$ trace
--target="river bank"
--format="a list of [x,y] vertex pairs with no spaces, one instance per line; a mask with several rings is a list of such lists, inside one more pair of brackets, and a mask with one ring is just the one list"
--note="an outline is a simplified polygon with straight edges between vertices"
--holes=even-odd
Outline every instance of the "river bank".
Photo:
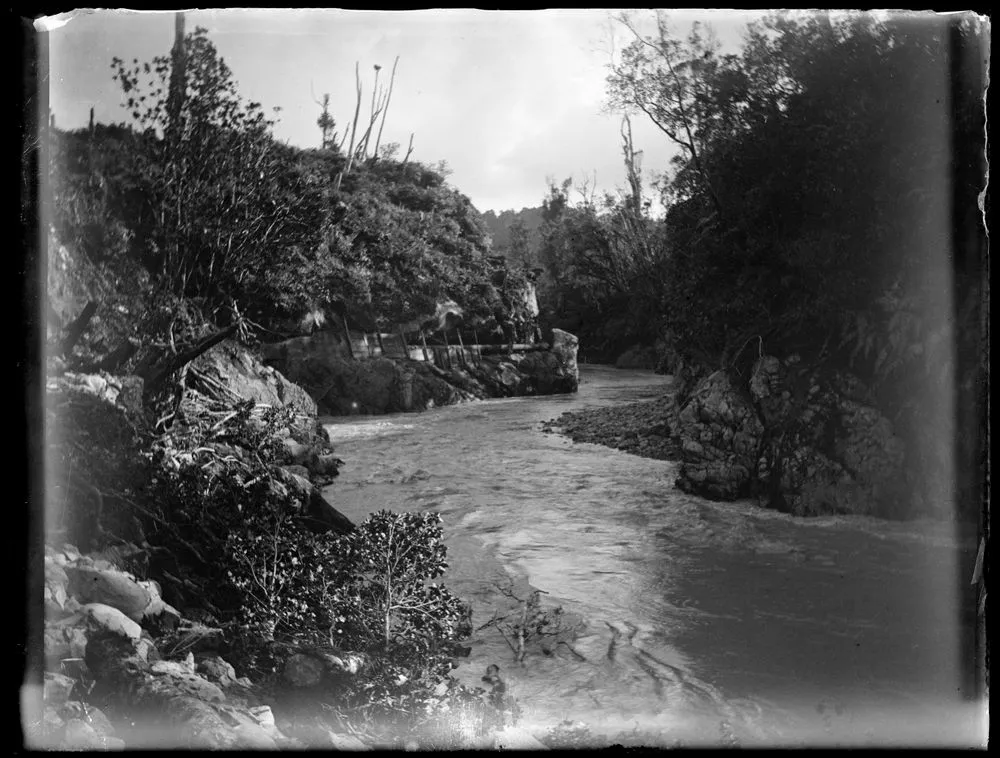
[[[850,373],[802,366],[796,359],[784,361],[765,355],[757,361],[748,377],[722,371],[693,373],[682,365],[679,377],[666,376],[656,398],[604,408],[586,408],[564,413],[543,423],[543,432],[560,434],[576,443],[591,443],[650,458],[679,462],[675,484],[680,490],[724,503],[750,497],[769,508],[799,516],[850,515],[906,520],[925,518],[974,522],[974,516],[956,502],[956,471],[946,466],[931,492],[922,486],[913,469],[930,451],[921,442],[899,432],[878,409],[871,390]],[[932,452],[944,461],[944,437]]]

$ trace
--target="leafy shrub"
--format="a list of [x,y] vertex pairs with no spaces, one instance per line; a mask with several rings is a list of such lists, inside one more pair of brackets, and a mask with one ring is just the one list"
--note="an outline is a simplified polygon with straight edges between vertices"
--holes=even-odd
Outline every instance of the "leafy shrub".
[[458,640],[469,609],[443,585],[430,581],[442,575],[447,567],[445,546],[442,542],[441,518],[437,513],[396,513],[384,510],[373,514],[360,526],[341,540],[343,581],[334,591],[331,599],[336,617],[345,619],[337,631],[352,642],[366,648],[426,651],[434,650],[441,642]]

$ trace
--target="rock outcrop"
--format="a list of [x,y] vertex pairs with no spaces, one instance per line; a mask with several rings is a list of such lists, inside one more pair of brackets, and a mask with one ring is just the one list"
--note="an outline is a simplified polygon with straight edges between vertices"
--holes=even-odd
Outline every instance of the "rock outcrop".
[[226,340],[197,357],[190,364],[190,368],[211,382],[223,387],[232,395],[241,399],[275,407],[292,407],[303,421],[305,431],[311,432],[317,412],[316,403],[304,389],[286,378],[280,372],[258,360],[251,352],[234,341]]
[[766,500],[768,506],[797,515],[816,515],[834,513],[893,516],[904,511],[903,447],[889,421],[875,407],[870,390],[854,376],[842,371],[802,366],[795,355],[783,361],[773,356],[760,356],[745,387],[721,370],[694,382],[693,389],[684,391],[695,379],[677,376],[678,404],[663,414],[681,451],[682,465],[677,483],[680,489],[714,499],[727,500],[756,495]]
[[783,362],[772,356],[764,356],[755,363],[749,389],[767,430],[757,473],[770,506],[799,515],[839,513],[891,516],[900,511],[903,504],[902,471],[904,449],[890,422],[876,409],[870,391],[856,377],[841,371],[824,371],[802,367],[795,357]]
[[376,414],[421,410],[486,398],[564,393],[577,391],[579,379],[577,360],[578,341],[575,335],[554,329],[551,349],[504,355],[487,355],[476,361],[457,363],[447,371],[427,362],[380,357],[356,361],[344,354],[342,343],[323,331],[309,337],[300,337],[267,347],[264,354],[267,361],[309,393],[321,412],[333,415]]
[[730,500],[750,495],[755,478],[764,429],[750,398],[725,371],[716,371],[701,382],[679,412],[676,434],[679,438],[683,463],[677,482],[679,489],[715,499]]

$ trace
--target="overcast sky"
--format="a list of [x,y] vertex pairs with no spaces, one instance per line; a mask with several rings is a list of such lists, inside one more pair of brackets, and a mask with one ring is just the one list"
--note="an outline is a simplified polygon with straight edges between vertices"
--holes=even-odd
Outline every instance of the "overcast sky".
[[[448,182],[470,197],[480,211],[538,206],[547,193],[547,179],[595,177],[601,191],[625,185],[619,133],[620,116],[604,112],[605,82],[614,33],[618,50],[626,39],[609,10],[489,11],[463,10],[402,11],[266,10],[187,11],[186,30],[203,25],[231,69],[244,98],[282,109],[276,135],[297,146],[318,146],[321,134],[315,123],[320,111],[313,98],[331,94],[331,112],[340,127],[353,116],[355,92],[354,66],[359,61],[364,89],[363,113],[370,102],[375,64],[381,65],[383,81],[399,55],[396,79],[382,140],[401,143],[403,153],[413,131],[413,159],[432,164],[445,160],[452,172]],[[115,122],[127,119],[110,66],[112,56],[143,61],[168,53],[174,38],[174,13],[94,11],[80,12],[64,23],[55,20],[49,33],[50,107],[60,128],[85,127],[92,106],[97,122]],[[670,14],[679,32],[686,32],[694,19],[709,21],[728,50],[738,46],[746,22],[761,12],[681,10]],[[644,151],[642,167],[647,178],[666,167],[672,148],[650,123],[634,118],[635,147]]]

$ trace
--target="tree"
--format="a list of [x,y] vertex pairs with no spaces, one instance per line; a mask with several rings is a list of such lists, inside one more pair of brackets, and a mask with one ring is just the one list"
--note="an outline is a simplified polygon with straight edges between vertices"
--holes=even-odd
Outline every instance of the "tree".
[[703,34],[701,26],[696,21],[685,43],[670,33],[666,15],[658,10],[655,15],[657,36],[641,35],[627,14],[620,14],[619,21],[633,34],[634,40],[623,52],[620,62],[614,63],[608,80],[612,103],[621,107],[633,107],[644,113],[674,144],[681,148],[699,174],[709,194],[715,211],[722,215],[723,208],[702,155],[718,124],[718,117],[710,93],[714,81],[719,75],[720,62],[716,58],[719,44],[710,31]]

